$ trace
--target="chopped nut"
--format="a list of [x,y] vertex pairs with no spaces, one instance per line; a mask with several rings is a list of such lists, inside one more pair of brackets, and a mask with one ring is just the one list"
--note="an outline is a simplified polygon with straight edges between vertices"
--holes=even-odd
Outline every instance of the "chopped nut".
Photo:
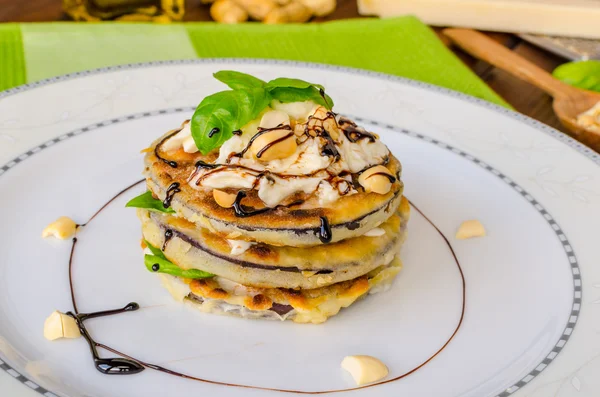
[[44,229],[42,233],[42,237],[45,238],[51,236],[61,239],[66,239],[72,236],[76,233],[77,225],[70,217],[62,216],[55,221],[50,224]]
[[264,18],[263,22],[267,24],[293,23],[294,22],[299,23],[308,21],[313,16],[312,12],[309,8],[298,2],[292,2],[284,6],[272,9]]
[[272,110],[265,113],[261,119],[259,126],[264,129],[268,129],[277,127],[281,125],[290,125],[290,119],[287,113],[279,110]]
[[344,358],[341,364],[342,368],[349,372],[354,379],[357,385],[363,385],[369,383],[375,382],[384,378],[389,374],[388,367],[375,357],[364,355],[357,355],[355,356],[348,356]]
[[380,194],[386,194],[391,190],[392,182],[395,178],[389,170],[384,165],[377,165],[366,170],[361,173],[358,178],[359,184],[364,187],[366,193],[372,192]]
[[309,127],[322,127],[331,137],[335,141],[339,140],[340,130],[338,124],[333,116],[332,117],[328,109],[323,106],[318,106],[315,110],[309,123]]
[[216,21],[221,23],[232,24],[243,22],[248,20],[248,12],[244,8],[239,5],[233,0],[218,0],[213,3],[210,9],[210,14],[212,18]]
[[251,146],[251,151],[255,158],[265,162],[277,159],[285,158],[293,154],[297,148],[296,138],[292,131],[283,128],[265,132],[255,139]]
[[236,198],[236,194],[228,193],[214,188],[213,193],[213,197],[216,203],[220,206],[225,208],[229,208],[233,206],[234,203]]
[[310,9],[315,16],[323,16],[327,15],[331,13],[335,10],[336,6],[336,0],[297,0],[305,6]]
[[272,10],[277,7],[277,5],[274,0],[233,0],[242,8],[254,19],[259,20],[263,20],[266,16]]
[[81,335],[77,323],[73,317],[55,310],[45,321],[44,326],[44,337],[49,340],[54,340],[62,338],[77,338]]
[[469,220],[463,222],[460,226],[457,232],[455,237],[458,239],[466,239],[476,237],[482,237],[486,235],[485,227],[477,220]]

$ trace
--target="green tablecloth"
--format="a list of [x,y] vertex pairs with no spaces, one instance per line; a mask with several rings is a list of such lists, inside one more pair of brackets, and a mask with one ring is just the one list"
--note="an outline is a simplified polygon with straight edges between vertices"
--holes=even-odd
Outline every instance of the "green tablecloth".
[[225,25],[205,22],[162,25],[139,23],[61,23],[0,24],[0,90],[61,74],[119,64],[149,61],[214,57],[235,57],[268,58],[308,61],[355,67],[412,78],[460,91],[506,106],[504,102],[443,45],[429,28],[413,16],[385,20],[371,19],[346,20],[318,24],[265,25],[256,23]]

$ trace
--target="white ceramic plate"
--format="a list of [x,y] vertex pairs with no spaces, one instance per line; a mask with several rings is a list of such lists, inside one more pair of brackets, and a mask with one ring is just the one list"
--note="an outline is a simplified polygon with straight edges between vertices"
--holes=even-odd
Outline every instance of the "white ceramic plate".
[[[71,75],[36,83],[0,93],[0,227],[1,243],[0,276],[0,367],[9,372],[0,378],[0,389],[7,390],[22,382],[17,394],[57,396],[268,396],[286,393],[328,393],[357,396],[597,396],[600,392],[600,277],[598,231],[600,216],[600,168],[598,155],[551,129],[521,115],[462,94],[408,80],[364,71],[313,64],[252,60],[205,60],[124,66]],[[210,74],[220,69],[236,69],[262,77],[291,76],[322,83],[336,102],[337,111],[351,116],[380,135],[403,164],[407,197],[447,236],[461,264],[458,268],[442,236],[414,209],[402,258],[405,266],[391,290],[359,302],[321,326],[237,319],[208,315],[174,302],[142,264],[139,224],[133,210],[124,208],[125,201],[143,189],[141,184],[119,196],[81,232],[73,260],[73,285],[80,312],[117,308],[136,300],[142,307],[140,311],[87,321],[88,328],[96,340],[144,361],[217,383],[185,379],[148,369],[133,376],[109,376],[96,372],[85,339],[48,342],[42,336],[43,321],[53,310],[72,311],[68,273],[70,242],[44,240],[39,236],[45,225],[65,214],[82,223],[123,188],[140,179],[142,164],[140,150],[158,135],[180,124],[204,96],[223,88]],[[358,391],[340,365],[343,356],[366,353],[380,358],[390,367],[389,381]],[[489,231],[486,238],[458,241],[453,237],[458,225],[466,219],[479,219]],[[463,291],[466,297],[462,324]]]

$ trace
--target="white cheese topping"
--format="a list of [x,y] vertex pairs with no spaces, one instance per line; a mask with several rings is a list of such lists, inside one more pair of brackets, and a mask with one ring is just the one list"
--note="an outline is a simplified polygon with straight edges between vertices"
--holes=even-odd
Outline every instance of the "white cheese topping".
[[303,192],[309,194],[315,191],[322,180],[320,177],[311,177],[313,178],[299,177],[281,178],[271,174],[268,178],[261,178],[258,187],[258,197],[269,207],[274,207],[290,195],[296,192]]
[[[216,189],[227,188],[244,188],[248,189],[252,188],[259,173],[247,170],[225,169],[226,170],[211,173],[210,171],[201,175],[205,175],[201,180],[201,185],[204,186]],[[192,186],[195,186],[195,182],[198,179],[194,177]]]
[[242,240],[235,240],[227,239],[228,242],[231,247],[231,254],[234,255],[239,255],[245,252],[253,245],[255,245],[255,243],[249,242]]
[[[280,103],[274,100],[270,107],[257,118],[242,128],[242,135],[235,135],[222,144],[216,164],[228,165],[212,169],[202,169],[191,178],[190,185],[195,189],[210,188],[216,189],[233,188],[258,190],[258,195],[267,207],[275,207],[294,193],[301,192],[308,194],[314,193],[321,207],[330,206],[342,196],[356,194],[356,190],[352,188],[352,177],[347,173],[357,173],[371,166],[384,163],[389,155],[389,149],[378,139],[360,139],[354,142],[348,139],[332,115],[325,108],[310,101],[291,103]],[[251,144],[251,140],[262,129],[283,130],[290,134],[294,133],[298,144],[292,155],[267,161],[256,158],[256,148],[251,146],[253,150],[245,150]],[[188,123],[182,131],[165,143],[165,149],[183,145],[185,151],[192,150],[185,147],[186,139],[191,136]],[[339,159],[326,150],[328,145],[339,153]],[[331,140],[319,133],[324,129],[330,134]],[[338,177],[342,172],[346,173],[343,178]]]
[[341,167],[345,170],[355,173],[360,171],[372,165],[381,164],[386,159],[389,154],[388,148],[380,141],[370,142],[367,138],[354,143],[350,142],[342,133],[341,145],[338,149],[341,155]]
[[301,121],[306,121],[309,115],[314,113],[315,109],[317,106],[314,102],[310,101],[298,102],[286,103],[282,103],[277,100],[272,100],[271,106],[273,109],[281,111],[288,114],[290,118]]
[[162,149],[166,151],[170,151],[180,149],[178,148],[183,148],[185,152],[190,153],[194,153],[198,152],[198,148],[197,148],[193,139],[191,135],[191,128],[189,120],[188,120],[183,123],[180,131],[175,135],[169,139],[162,145]]

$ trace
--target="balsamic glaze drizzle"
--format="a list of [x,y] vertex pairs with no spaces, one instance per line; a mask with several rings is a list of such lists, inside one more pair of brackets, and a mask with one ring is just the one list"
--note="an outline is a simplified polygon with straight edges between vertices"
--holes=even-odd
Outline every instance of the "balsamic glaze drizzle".
[[245,148],[241,152],[233,154],[231,157],[242,157],[250,148],[256,139],[262,135],[268,132],[278,130],[284,130],[293,131],[290,125],[279,124],[278,126],[270,128],[265,128],[259,127],[257,132],[249,141]]
[[320,221],[321,223],[319,231],[319,235],[318,235],[321,242],[326,243],[327,243],[331,242],[332,238],[332,232],[330,224],[328,218],[324,216],[320,216]]
[[122,308],[114,310],[110,310],[92,313],[76,314],[72,312],[65,313],[72,317],[76,322],[82,336],[88,343],[96,369],[103,374],[112,375],[129,375],[138,373],[143,371],[145,367],[137,361],[121,357],[107,358],[101,358],[98,353],[97,348],[100,345],[91,337],[84,324],[85,320],[91,318],[111,315],[138,310],[140,306],[136,303],[132,302]]
[[240,129],[232,131],[232,134],[235,135],[242,135],[242,131],[243,130]]
[[[218,164],[215,164],[207,163],[201,160],[200,160],[195,163],[195,169],[192,173],[188,178],[187,181],[188,183],[194,179],[202,169],[213,169],[217,168],[222,165]],[[195,184],[198,185],[198,183]]]
[[[336,147],[335,143],[329,133],[324,127],[324,122],[329,119],[332,118],[337,125],[336,114],[328,110],[325,117],[323,118],[314,117],[313,115],[309,116],[304,130],[304,134],[308,136],[312,136],[310,129],[312,128],[316,134],[313,136],[318,136],[324,138],[326,142],[321,150],[321,155],[326,156],[333,157],[334,161],[339,161],[341,157],[339,152]],[[311,121],[321,122],[321,125],[317,125],[314,122],[311,128]]]
[[368,177],[365,179],[368,179],[374,176],[379,175],[386,177],[391,183],[394,183],[396,181],[396,177],[388,173],[384,172],[377,172],[372,174]]
[[[402,379],[419,370],[431,361],[449,345],[459,331],[464,319],[466,304],[466,283],[462,268],[455,252],[449,241],[437,226],[417,207],[409,200],[410,205],[433,227],[443,239],[451,252],[460,274],[462,285],[462,304],[460,318],[454,331],[442,346],[438,350],[416,367],[398,376],[384,381],[350,389],[340,389],[321,391],[304,391],[235,384],[205,379],[189,375],[137,359],[111,347],[93,340],[82,322],[90,318],[110,315],[128,311],[138,310],[139,306],[135,303],[131,303],[121,309],[87,314],[80,314],[77,309],[73,281],[73,256],[76,244],[78,238],[74,238],[69,258],[69,280],[72,303],[74,310],[68,314],[75,318],[82,334],[88,343],[90,347],[96,368],[101,372],[107,374],[115,374],[130,375],[141,372],[146,368],[183,378],[210,384],[251,389],[274,391],[299,394],[308,394],[312,395],[341,392],[352,390],[368,388]],[[121,191],[100,208],[84,225],[88,224],[105,208],[118,197],[145,180],[141,180]],[[101,348],[119,356],[115,358],[105,359],[99,358],[96,348]]]
[[163,252],[166,248],[167,244],[169,241],[173,236],[174,235],[173,230],[169,229],[166,229],[164,233],[164,240],[161,251],[162,250]]
[[176,161],[166,159],[159,154],[160,150],[160,148],[166,141],[174,136],[178,133],[183,129],[183,125],[181,128],[175,130],[162,139],[155,147],[154,149],[154,153],[157,158],[163,162],[167,164],[173,168],[177,168],[178,165]]
[[195,167],[198,169],[213,169],[217,168],[221,166],[221,164],[217,164],[207,163],[201,160],[200,160],[195,163]]
[[341,117],[339,121],[339,125],[343,132],[346,137],[350,142],[355,143],[363,139],[367,139],[371,142],[375,142],[376,136],[360,127],[359,127],[352,121],[346,118]]
[[300,200],[294,201],[286,205],[278,205],[274,207],[267,207],[256,209],[251,207],[245,206],[240,202],[243,198],[247,197],[247,193],[241,189],[237,194],[233,206],[234,212],[237,217],[249,217],[276,210],[280,208],[289,208],[303,204],[305,200]]
[[270,142],[257,152],[256,156],[257,158],[261,158],[265,151],[266,151],[278,143],[282,142],[289,138],[294,136],[294,132],[289,132],[288,134],[271,142]]
[[273,208],[267,207],[258,210],[250,207],[245,206],[241,204],[241,200],[247,196],[245,191],[240,190],[237,194],[233,206],[234,210],[237,217],[248,217],[264,213],[270,210],[273,210]]
[[[77,242],[77,238],[73,238],[69,261],[69,277],[70,289],[73,307],[74,311],[65,313],[72,317],[76,322],[82,336],[88,343],[95,367],[99,372],[109,375],[129,375],[138,373],[144,370],[144,366],[137,361],[132,359],[119,357],[109,358],[101,358],[98,353],[97,348],[101,345],[92,338],[84,324],[85,320],[93,318],[112,315],[130,311],[134,311],[139,309],[139,305],[133,301],[120,309],[103,311],[92,313],[79,313],[77,307],[75,299],[72,277],[72,267],[74,250]],[[134,186],[142,182],[142,180],[124,190],[102,207],[104,208],[117,197]],[[87,224],[99,213],[98,212],[85,224]]]
[[181,192],[180,186],[180,182],[172,182],[174,183],[170,184],[166,191],[166,195],[164,200],[163,201],[163,206],[165,209],[170,207],[171,206],[171,202],[175,194]]
[[220,129],[217,127],[215,127],[211,129],[208,134],[208,137],[211,138],[216,134],[220,132]]

